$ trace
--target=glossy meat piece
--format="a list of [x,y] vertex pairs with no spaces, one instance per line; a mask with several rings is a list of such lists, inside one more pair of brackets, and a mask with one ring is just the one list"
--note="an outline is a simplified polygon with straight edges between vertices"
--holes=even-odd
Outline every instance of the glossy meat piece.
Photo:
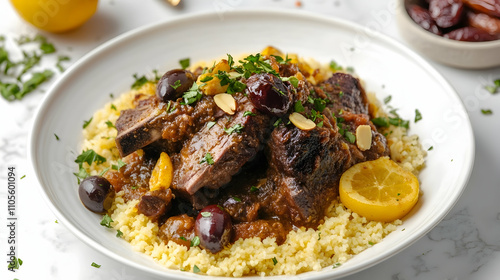
[[172,241],[178,244],[183,245],[189,248],[192,240],[195,236],[194,227],[195,229],[195,219],[185,214],[181,214],[183,215],[173,216],[167,219],[164,224],[160,227],[158,233],[158,237],[165,241],[165,242]]
[[[175,189],[189,196],[194,194],[203,187],[211,189],[216,189],[228,183],[244,164],[254,157],[261,148],[263,142],[269,127],[270,118],[258,112],[247,97],[240,93],[234,94],[237,104],[236,114],[232,116],[225,115],[217,119],[216,125],[210,126],[205,126],[186,142],[180,153],[172,157],[174,168],[174,179],[172,184]],[[245,111],[253,112],[255,116],[244,115]]]
[[[116,144],[121,156],[123,157],[156,141],[161,139],[165,139],[170,142],[181,142],[190,137],[207,122],[214,119],[214,110],[216,106],[212,98],[208,97],[197,103],[195,107],[187,105],[181,105],[178,101],[162,102],[154,96],[143,100],[140,100],[135,108],[122,111],[118,119],[115,124],[117,131]],[[177,151],[165,151],[171,153]]]
[[266,238],[275,238],[277,244],[279,245],[283,244],[286,239],[287,232],[283,224],[278,221],[268,220],[258,220],[251,222],[245,222],[233,225],[234,233],[232,243],[239,239],[243,239],[255,237],[259,237],[262,241]]
[[166,212],[170,210],[171,206],[171,202],[173,198],[172,192],[169,188],[167,189],[163,189],[150,192],[146,194],[141,197],[139,202],[137,205],[138,212],[147,216],[153,221],[158,221]]

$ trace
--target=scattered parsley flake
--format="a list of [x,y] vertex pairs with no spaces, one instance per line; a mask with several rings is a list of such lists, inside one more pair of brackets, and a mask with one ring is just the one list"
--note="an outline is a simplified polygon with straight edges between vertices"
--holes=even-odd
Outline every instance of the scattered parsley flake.
[[319,128],[323,127],[323,121],[319,121],[321,122],[317,123],[317,127],[321,127]]
[[259,190],[259,188],[255,186],[251,186],[250,191],[251,192],[255,192]]
[[421,120],[422,120],[422,116],[420,111],[417,109],[415,109],[415,117],[414,122],[416,123]]
[[294,76],[289,76],[291,77],[281,77],[282,82],[289,81],[291,85],[295,88],[297,88],[298,87],[299,79]]
[[275,258],[277,257],[273,257],[272,260],[274,265],[276,265],[278,262],[279,261]]
[[87,121],[84,120],[83,126],[82,126],[84,130],[89,124],[90,124],[93,119],[93,117],[92,117]]
[[197,265],[194,265],[193,268],[193,273],[199,273],[200,271],[200,270]]
[[492,115],[493,113],[491,109],[481,109],[481,113],[485,115]]
[[135,185],[130,188],[133,190],[139,189],[138,188],[138,186]]
[[61,140],[60,139],[58,135],[54,133],[54,135],[57,141]]
[[299,100],[295,102],[294,107],[294,111],[300,113],[305,111],[305,109],[303,105],[300,100]]
[[109,169],[110,168],[106,168],[100,172],[99,175],[99,176],[103,176]]
[[116,129],[115,125],[110,121],[109,120],[104,123],[106,124],[108,128],[115,128]]
[[140,77],[136,74],[134,74],[133,77],[135,80],[133,84],[131,85],[131,89],[137,89],[141,87],[145,84],[149,82],[150,82],[144,75]]
[[500,79],[496,79],[495,81],[494,79],[494,83],[493,85],[489,85],[485,86],[485,89],[491,93],[494,94],[498,93],[498,91],[500,88]]
[[236,124],[229,128],[224,128],[224,130],[226,133],[230,135],[231,134],[234,132],[237,133],[241,133],[241,132],[244,127],[244,126],[240,124]]
[[21,259],[14,256],[14,259],[10,262],[8,264],[8,269],[12,270],[15,269],[19,269],[20,267],[23,263],[23,261]]
[[433,150],[434,147],[432,146],[430,146],[427,151],[429,151]]
[[208,123],[207,121],[207,126],[209,130],[211,128],[217,123],[213,121],[209,121]]
[[201,216],[204,217],[211,217],[212,215],[212,213],[210,212],[200,212]]
[[277,120],[276,120],[273,125],[275,127],[277,127],[281,122],[282,124],[282,119],[281,118]]
[[184,241],[189,241],[183,236],[181,236],[178,238]]
[[233,198],[232,196],[233,200],[238,201],[236,202],[241,202],[242,200],[240,198],[236,197],[233,196]]
[[117,111],[117,109],[115,105],[113,104],[111,104],[110,108],[113,110]]
[[120,170],[122,167],[126,165],[127,164],[120,159],[119,158],[117,162],[119,164],[115,165],[112,165],[112,169],[116,170]]
[[100,225],[108,228],[112,228],[111,223],[114,221],[111,218],[108,214],[105,214],[102,219],[100,223]]
[[371,241],[369,241],[368,244],[373,246],[375,244]]
[[344,68],[339,65],[338,65],[336,61],[332,60],[331,59],[329,66],[331,70],[335,72],[340,71],[344,70],[342,69]]
[[20,180],[24,179],[26,176],[27,175],[24,175],[20,177]]
[[190,246],[193,247],[195,247],[199,245],[200,244],[200,240],[198,236],[195,236],[191,241],[191,242]]
[[390,94],[389,96],[388,96],[383,100],[384,104],[387,104],[391,101],[392,97]]
[[187,69],[190,65],[190,58],[186,58],[179,60],[179,63],[182,68],[183,69]]
[[351,143],[355,143],[356,139],[356,136],[352,133],[349,131],[345,131],[345,136],[347,140]]
[[116,234],[116,238],[117,237],[119,238],[123,236],[123,232],[122,231],[118,229]]
[[341,266],[341,263],[335,263],[332,267],[333,269],[337,268]]
[[92,262],[91,266],[96,268],[100,268],[102,266],[94,262]]
[[209,75],[205,76],[204,78],[200,79],[200,82],[205,83],[210,81],[213,80],[214,77]]
[[205,155],[199,163],[201,164],[202,163],[208,163],[206,164],[210,165],[214,164],[214,161],[211,154],[210,153],[206,153]]
[[243,117],[250,116],[256,116],[256,114],[250,111],[245,111],[243,115]]
[[56,221],[54,222],[58,224],[58,220],[54,220]]
[[175,84],[169,85],[175,90],[182,85],[180,80],[178,80],[173,83]]
[[71,60],[70,59],[70,57],[66,56],[64,56],[60,55],[59,57],[58,55],[58,59],[56,65],[56,66],[61,73],[65,71],[65,69],[62,65],[62,62],[67,61]]
[[79,164],[79,167],[83,167],[82,166],[85,161],[88,165],[90,165],[94,162],[96,162],[96,164],[100,164],[106,162],[106,158],[98,154],[92,149],[87,149],[89,150],[84,151],[76,158],[75,163]]

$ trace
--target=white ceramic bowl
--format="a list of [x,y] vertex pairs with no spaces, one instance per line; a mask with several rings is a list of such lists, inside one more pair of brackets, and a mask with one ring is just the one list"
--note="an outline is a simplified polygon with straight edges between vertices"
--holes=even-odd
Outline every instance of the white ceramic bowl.
[[414,0],[398,0],[397,11],[397,24],[401,35],[407,42],[411,48],[413,48],[423,55],[437,62],[451,66],[460,68],[473,69],[478,69],[495,67],[500,65],[500,40],[481,42],[465,42],[448,39],[434,34],[425,30],[413,21],[408,14],[406,7],[407,4],[418,2]]
[[[81,150],[82,135],[81,124],[110,99],[109,92],[117,94],[128,90],[133,82],[132,74],[148,74],[155,68],[161,72],[178,67],[178,60],[189,56],[192,61],[212,59],[230,54],[256,53],[269,44],[277,47],[286,52],[295,53],[327,63],[333,59],[341,65],[354,67],[356,72],[366,83],[366,90],[377,93],[379,100],[392,95],[392,104],[403,118],[413,119],[418,108],[424,118],[417,123],[412,123],[410,132],[418,134],[425,148],[433,147],[428,156],[425,170],[419,176],[423,195],[402,226],[379,243],[355,256],[338,268],[327,267],[323,270],[301,274],[295,279],[336,279],[368,268],[400,252],[423,236],[441,221],[457,201],[465,187],[472,169],[474,156],[474,141],[470,121],[458,95],[442,76],[423,59],[396,41],[349,22],[296,11],[242,10],[220,13],[201,13],[174,19],[138,29],[122,35],[99,47],[74,64],[49,90],[37,112],[30,138],[30,157],[34,171],[40,183],[43,196],[61,223],[87,244],[106,255],[143,272],[171,279],[225,279],[166,269],[155,263],[152,259],[134,251],[124,240],[115,237],[115,233],[99,225],[101,217],[86,210],[79,202],[77,181],[73,173],[78,169],[74,161]],[[272,279],[290,279],[290,277],[272,277]],[[60,136],[58,141],[53,134]],[[255,280],[261,277],[248,277]]]

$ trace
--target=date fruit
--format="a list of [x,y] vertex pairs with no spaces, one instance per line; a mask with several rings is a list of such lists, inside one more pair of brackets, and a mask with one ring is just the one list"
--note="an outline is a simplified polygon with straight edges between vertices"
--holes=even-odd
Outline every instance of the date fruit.
[[408,9],[409,16],[411,17],[413,21],[426,30],[438,35],[442,35],[441,31],[430,14],[429,11],[417,5],[411,5]]
[[262,74],[253,74],[247,81],[246,93],[255,107],[260,111],[270,115],[280,117],[286,114],[292,104],[289,90],[279,78],[271,74],[264,73]]
[[459,28],[452,31],[444,35],[445,38],[461,41],[475,42],[490,41],[498,39],[497,36],[492,35],[485,31],[474,27],[462,27],[464,28]]
[[464,7],[462,0],[431,0],[429,4],[429,11],[431,16],[435,21],[438,26],[442,28],[448,28],[456,25],[460,22],[463,17]]

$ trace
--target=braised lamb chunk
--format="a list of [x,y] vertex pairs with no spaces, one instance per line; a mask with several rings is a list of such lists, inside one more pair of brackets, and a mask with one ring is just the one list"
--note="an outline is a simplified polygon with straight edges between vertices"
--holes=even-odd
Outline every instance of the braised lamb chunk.
[[[197,103],[195,107],[187,105],[183,105],[178,101],[161,102],[156,96],[152,97],[139,101],[135,108],[122,111],[118,119],[115,124],[117,130],[116,145],[122,157],[127,155],[156,141],[162,139],[172,143],[181,142],[189,138],[207,122],[215,119],[214,110],[216,106],[211,97],[204,98]],[[173,144],[163,145],[166,148],[175,148],[181,146]],[[178,150],[168,150],[169,153],[178,152]]]
[[138,212],[147,216],[153,221],[158,221],[164,214],[170,210],[173,197],[171,189],[167,188],[168,189],[162,189],[147,193],[141,197],[139,202],[137,205]]
[[[193,196],[201,187],[216,189],[228,183],[244,164],[253,158],[262,147],[270,125],[270,118],[258,112],[248,98],[240,93],[235,93],[234,97],[237,103],[236,115],[230,116],[226,115],[217,119],[215,125],[206,125],[186,142],[180,153],[173,156],[174,174],[173,187],[182,193]],[[252,111],[253,116],[244,113]]]
[[266,238],[275,238],[277,244],[279,245],[283,244],[286,238],[288,232],[285,228],[281,222],[272,220],[256,220],[258,221],[246,222],[240,223],[233,225],[234,235],[233,233],[232,243],[239,239],[243,239],[255,237],[259,237],[262,241]]

